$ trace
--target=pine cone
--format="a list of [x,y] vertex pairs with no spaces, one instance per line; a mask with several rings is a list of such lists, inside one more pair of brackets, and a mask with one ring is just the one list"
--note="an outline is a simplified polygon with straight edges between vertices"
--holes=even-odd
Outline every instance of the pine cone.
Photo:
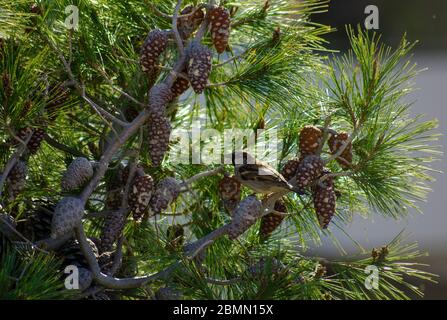
[[31,216],[30,214],[29,222],[32,234],[33,234],[33,239],[36,241],[47,239],[51,236],[51,229],[53,214],[55,207],[54,205],[50,203],[38,202],[36,207],[33,210]]
[[202,93],[206,86],[208,81],[209,76],[211,72],[212,66],[212,54],[209,48],[201,45],[200,43],[193,43],[190,49],[189,56],[189,60],[187,68],[188,72],[188,77],[195,92],[198,94]]
[[152,197],[150,201],[150,207],[153,215],[158,214],[167,209],[170,203],[176,200],[180,192],[180,186],[176,179],[168,177],[158,183]]
[[288,181],[294,177],[295,176],[299,166],[300,162],[301,161],[297,158],[295,158],[287,161],[282,169],[281,174],[284,178]]
[[123,193],[121,189],[117,189],[113,190],[107,191],[106,200],[106,208],[109,210],[118,210],[121,206],[123,197]]
[[154,184],[152,177],[149,175],[145,175],[143,176],[138,176],[134,178],[132,185],[129,191],[128,200],[129,205],[133,214],[135,220],[139,221],[148,207],[153,190]]
[[219,54],[224,52],[228,44],[230,33],[230,14],[228,10],[221,6],[212,9],[210,13],[211,29],[211,37],[216,50]]
[[262,205],[260,201],[254,196],[249,196],[240,202],[239,206],[236,209],[233,214],[233,218],[228,231],[228,235],[231,240],[233,240],[237,238],[250,228],[249,227],[255,223],[257,219],[261,216],[261,209]]
[[[56,253],[58,256],[63,258],[63,267],[71,265],[78,267],[79,285],[79,290],[82,291],[86,290],[91,284],[93,280],[93,276],[89,268],[88,262],[82,252],[78,240],[70,240],[62,246]],[[94,242],[87,238],[88,243],[89,243],[96,258],[100,257],[99,256],[98,251]]]
[[169,141],[172,128],[169,119],[164,115],[164,111],[161,110],[160,112],[155,112],[150,114],[149,121],[148,133],[149,137],[149,152],[153,167],[154,166],[159,166],[163,160],[164,156],[167,151],[169,147]]
[[[125,187],[128,181],[130,169],[130,165],[127,165],[127,166],[121,169],[120,170],[118,174],[118,179],[117,181],[118,183],[115,188],[118,187]],[[135,165],[135,170],[133,178],[138,177],[136,176],[141,176],[145,175],[143,166],[139,163]]]
[[316,185],[313,195],[314,207],[316,213],[319,221],[320,226],[322,229],[326,229],[330,222],[335,212],[336,204],[336,196],[334,188],[333,178],[329,178]]
[[305,156],[315,154],[319,148],[323,134],[320,129],[316,127],[311,125],[307,125],[301,130],[299,138],[299,147],[302,157]]
[[[31,133],[32,133],[32,135],[27,144],[27,148],[30,154],[34,154],[39,150],[41,143],[45,136],[45,132],[43,129],[37,128],[25,127],[20,129],[19,129],[17,133],[17,137],[24,141],[28,138]],[[20,142],[16,141],[15,140],[14,145],[18,145],[19,143]]]
[[121,211],[116,211],[106,216],[101,232],[99,250],[100,248],[100,252],[106,252],[111,250],[113,245],[118,238],[121,234],[125,226],[126,222],[126,214]]
[[140,64],[143,71],[147,73],[151,73],[154,69],[159,58],[162,53],[166,50],[168,42],[168,37],[166,32],[156,29],[148,34],[142,47],[140,55]]
[[[185,77],[178,76],[173,84],[171,88],[171,98],[172,100],[180,96],[185,92],[187,91],[190,86],[190,84],[189,80],[184,78]],[[184,73],[181,74],[186,77],[186,74]]]
[[[348,140],[349,136],[346,132],[341,132],[336,135],[332,135],[329,139],[328,142],[331,153],[333,154],[337,153],[339,149],[343,146],[346,141]],[[350,165],[351,165],[353,156],[352,153],[352,146],[351,141],[344,150],[339,157],[336,158],[337,161],[343,169],[349,169]]]
[[303,159],[303,160],[300,164],[296,173],[296,185],[299,189],[303,189],[307,187],[317,179],[320,177],[323,172],[323,163],[320,157],[313,155],[309,155]]
[[[64,244],[58,251],[57,249],[56,255],[63,258],[63,265],[65,266],[72,265],[76,266],[80,268],[88,268],[88,263],[81,249],[78,241],[74,239],[71,239]],[[87,240],[96,258],[98,259],[99,255],[97,247],[91,239],[87,238]]]
[[241,186],[240,182],[233,176],[227,176],[222,178],[222,179],[219,183],[218,189],[219,189],[220,196],[224,199],[232,199],[236,197],[240,194]]
[[[266,239],[277,229],[284,219],[286,217],[283,215],[275,212],[271,212],[261,218],[260,231],[260,235],[261,239]],[[274,210],[279,212],[286,213],[287,211],[286,207],[283,200],[278,200],[274,206]]]
[[83,202],[79,198],[71,197],[65,197],[56,205],[52,221],[52,225],[51,238],[58,238],[70,232],[80,221],[83,215],[84,207]]
[[31,154],[34,154],[39,150],[41,143],[43,140],[45,136],[45,132],[44,130],[39,128],[35,128],[32,136],[27,145],[28,149]]
[[26,183],[26,179],[28,168],[27,164],[23,160],[19,160],[14,166],[9,173],[7,179],[7,187],[8,193],[10,200],[15,199],[21,192],[24,188]]
[[66,192],[76,190],[82,186],[91,179],[94,173],[93,167],[91,163],[88,159],[82,157],[78,157],[73,160],[63,175],[61,182],[61,186],[62,190]]
[[[180,15],[188,15],[190,16],[184,17],[180,17],[177,22],[177,27],[180,35],[183,40],[188,39],[192,34],[200,25],[204,19],[204,15],[203,11],[199,8],[189,5],[181,11]],[[191,15],[188,14],[194,13]]]
[[[113,266],[114,268],[115,258],[115,252],[103,252],[99,257],[98,262],[103,273],[111,275],[112,271]],[[122,265],[122,260],[118,260],[120,261],[117,261],[117,266],[115,266],[116,270],[120,269]]]
[[223,201],[225,209],[231,214],[235,210],[241,199],[241,184],[236,178],[232,177],[224,177],[219,183],[218,187],[220,196]]
[[152,87],[149,92],[149,105],[152,113],[158,113],[165,110],[167,104],[171,101],[172,97],[171,89],[166,85],[164,84],[159,84]]
[[93,276],[92,272],[88,269],[84,268],[78,268],[78,283],[79,289],[80,291],[84,291],[90,287],[93,281]]

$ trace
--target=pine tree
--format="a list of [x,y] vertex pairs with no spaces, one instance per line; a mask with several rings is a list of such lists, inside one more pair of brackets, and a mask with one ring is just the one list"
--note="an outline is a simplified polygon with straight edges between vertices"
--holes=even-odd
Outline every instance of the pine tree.
[[[440,151],[431,144],[436,138],[436,121],[410,116],[410,106],[403,99],[411,89],[411,81],[418,71],[407,58],[414,45],[404,38],[395,50],[381,43],[379,35],[347,26],[351,49],[342,56],[333,56],[325,49],[323,37],[331,28],[311,23],[311,16],[327,10],[326,0],[283,1],[239,1],[237,5],[228,1],[112,0],[105,2],[78,1],[79,23],[75,29],[64,26],[66,6],[73,4],[68,0],[8,1],[0,13],[0,299],[40,299],[67,298],[88,299],[167,298],[166,293],[186,299],[405,299],[423,293],[413,284],[416,278],[430,281],[434,276],[420,270],[416,259],[422,254],[401,235],[371,254],[362,254],[348,262],[323,260],[308,254],[309,238],[317,243],[336,226],[343,229],[355,213],[377,212],[389,218],[400,218],[427,196],[430,163]],[[280,146],[277,171],[286,173],[288,182],[301,190],[297,193],[260,195],[239,185],[230,210],[222,198],[221,180],[234,174],[232,164],[178,164],[170,152],[183,148],[173,136],[174,128],[186,128],[199,120],[201,129],[214,129],[221,133],[228,128],[244,128],[256,135],[256,129],[279,133]],[[90,287],[72,291],[64,288],[64,245],[76,242],[76,252]],[[260,240],[261,218],[275,212],[274,203],[282,197],[287,210],[281,210],[281,228]],[[8,176],[19,161],[27,161],[27,179],[16,198],[7,197]],[[134,186],[135,177],[151,177],[151,190],[138,210],[138,219],[132,219],[132,207],[142,191]],[[370,264],[380,268],[383,281],[379,290],[364,290],[365,268]],[[105,243],[102,235],[112,217],[119,217],[119,225]],[[210,139],[185,149],[215,147]],[[73,211],[58,208],[69,199],[77,205]],[[181,240],[173,246],[172,228],[181,231]],[[307,158],[318,164],[317,171],[304,168]],[[85,165],[82,174],[72,168],[81,158]],[[38,137],[39,145],[32,153],[26,145]],[[303,128],[312,128],[313,136],[300,137]],[[20,285],[11,290],[11,279],[20,278]],[[21,128],[31,128],[26,135],[16,135]],[[218,5],[220,19],[210,17]],[[225,30],[219,30],[219,20],[225,20]],[[323,227],[319,218],[323,208],[325,218]],[[330,182],[330,207],[326,202]]]

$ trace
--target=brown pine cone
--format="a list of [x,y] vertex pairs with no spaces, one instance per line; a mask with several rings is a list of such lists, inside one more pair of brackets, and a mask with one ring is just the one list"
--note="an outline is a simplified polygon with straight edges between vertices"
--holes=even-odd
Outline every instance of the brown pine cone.
[[211,72],[212,66],[212,54],[209,48],[201,45],[200,43],[194,42],[191,47],[189,53],[189,61],[187,67],[188,73],[188,77],[195,92],[198,94],[202,93],[206,86],[208,81],[209,76]]
[[128,200],[129,205],[133,214],[134,219],[137,221],[141,220],[142,217],[147,209],[153,192],[154,184],[152,177],[149,175],[145,175],[143,176],[136,176],[133,181],[133,182],[129,191]]
[[152,215],[159,214],[168,208],[169,204],[176,200],[180,193],[180,186],[177,180],[171,177],[168,177],[158,183],[152,197],[150,201],[150,206],[152,213]]
[[[63,258],[63,265],[65,266],[70,265],[74,265],[80,267],[88,268],[88,262],[83,254],[78,240],[71,239],[66,242],[63,246],[56,251],[56,255]],[[99,259],[99,253],[97,247],[91,239],[87,238],[87,242],[88,242],[92,250],[95,257]]]
[[288,181],[294,177],[298,169],[300,162],[301,161],[297,158],[295,158],[287,161],[283,167],[281,173],[282,176]]
[[111,213],[106,216],[103,227],[102,226],[101,232],[99,250],[101,253],[111,251],[113,245],[118,238],[121,234],[125,226],[126,220],[126,214],[121,211],[117,211]]
[[235,177],[231,176],[225,176],[219,183],[218,187],[220,196],[223,201],[224,206],[228,213],[232,214],[237,207],[241,199],[241,185],[239,181]]
[[35,241],[43,240],[49,238],[51,234],[51,227],[54,209],[56,207],[50,202],[37,202],[37,206],[33,207],[31,212],[28,211],[28,214],[31,213],[29,217],[29,226],[31,230],[32,235],[32,239]]
[[319,148],[323,136],[323,132],[317,127],[311,125],[307,125],[301,130],[299,138],[299,147],[302,157],[307,155],[311,155],[316,153]]
[[[190,86],[189,80],[184,78],[185,77],[178,76],[173,84],[171,88],[171,94],[172,92],[171,98],[172,100],[182,95],[183,93],[187,91]],[[181,74],[186,77],[186,74],[184,73]]]
[[44,130],[39,128],[35,128],[32,136],[27,145],[28,149],[31,154],[34,154],[39,150],[41,143],[45,136],[45,132]]
[[326,229],[335,213],[336,203],[336,196],[334,188],[333,178],[327,178],[322,182],[317,184],[314,190],[313,194],[314,208],[317,215],[320,226],[322,229]]
[[[271,212],[261,218],[260,231],[260,235],[261,239],[267,239],[281,224],[285,217],[284,215],[275,212]],[[279,200],[275,203],[274,210],[279,212],[286,213],[287,211],[286,207],[283,200]]]
[[224,199],[232,199],[239,196],[240,194],[241,187],[241,183],[233,176],[226,176],[222,178],[222,179],[219,183],[218,187],[220,196]]
[[[335,135],[333,135],[329,138],[328,142],[331,153],[334,154],[338,152],[338,151],[344,144],[348,139],[349,137],[348,133],[344,132],[342,132]],[[336,158],[337,161],[343,169],[348,169],[351,165],[353,156],[352,151],[352,145],[350,141],[347,146],[344,150],[339,157]]]
[[[117,182],[119,183],[115,186],[124,188],[128,182],[130,170],[130,165],[126,165],[125,167],[120,169],[118,173]],[[142,165],[138,163],[138,164],[135,165],[135,170],[133,178],[137,176],[141,176],[145,175],[144,169]]]
[[[26,127],[19,129],[17,133],[17,137],[24,141],[28,138],[31,133],[32,135],[27,144],[27,148],[30,154],[34,154],[39,150],[41,143],[45,136],[45,132],[43,129],[37,128]],[[13,145],[18,145],[19,143],[18,141],[14,141]]]
[[28,167],[25,161],[19,160],[14,166],[9,173],[7,177],[7,187],[8,193],[10,200],[14,200],[21,192],[25,186],[27,173],[28,171]]
[[148,133],[149,139],[148,144],[149,152],[153,167],[154,166],[159,166],[163,160],[165,154],[169,148],[169,144],[172,127],[170,122],[168,118],[164,115],[164,110],[159,110],[161,111],[151,113],[149,120]]
[[296,173],[296,187],[302,190],[307,187],[315,181],[322,175],[323,171],[323,163],[320,157],[315,155],[306,156],[300,164]]
[[168,42],[168,38],[167,33],[158,29],[155,29],[148,34],[143,45],[141,49],[140,56],[140,64],[143,71],[149,74],[154,71],[157,62],[161,54],[166,50]]
[[179,32],[182,39],[185,40],[189,38],[192,34],[200,25],[204,19],[204,15],[203,11],[199,8],[189,5],[183,9],[180,13],[180,15],[189,15],[186,17],[181,17],[178,19],[177,26]]
[[164,111],[167,105],[172,99],[172,95],[171,88],[170,88],[165,84],[157,84],[150,89],[149,94],[149,104],[151,112],[156,113],[161,112],[162,110]]
[[230,33],[230,14],[228,10],[221,6],[212,9],[210,13],[211,29],[211,37],[216,50],[219,54],[224,52],[228,44]]

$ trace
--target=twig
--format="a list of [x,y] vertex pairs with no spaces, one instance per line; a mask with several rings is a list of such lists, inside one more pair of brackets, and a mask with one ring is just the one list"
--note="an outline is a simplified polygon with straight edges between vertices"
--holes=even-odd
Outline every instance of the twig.
[[172,25],[174,37],[176,43],[180,54],[183,55],[184,53],[184,48],[182,39],[179,33],[177,25],[180,8],[183,1],[182,0],[178,0],[177,4],[175,8],[173,17],[172,18]]
[[334,173],[330,173],[323,176],[318,180],[319,183],[323,182],[328,179],[331,178],[336,177],[351,176],[355,173],[351,172],[338,172]]
[[[85,92],[85,88],[84,87],[80,87],[81,93],[81,97],[100,115],[105,121],[104,117],[107,118],[114,123],[119,125],[123,127],[125,127],[130,123],[121,120],[117,118],[107,111],[101,107],[99,106],[89,98]],[[106,121],[105,122],[115,131],[111,125]]]
[[348,146],[355,138],[358,133],[358,131],[359,127],[357,127],[352,134],[348,137],[337,151],[332,156],[327,159],[323,161],[324,165],[337,158],[343,153]]
[[44,253],[48,254],[49,252],[44,250],[40,248],[35,244],[33,243],[22,234],[18,231],[16,229],[13,225],[11,225],[9,221],[8,221],[2,216],[0,216],[0,222],[7,226],[10,230],[26,243],[33,249],[35,249],[43,253]]
[[1,199],[4,186],[5,183],[8,176],[10,172],[16,164],[25,151],[26,151],[28,142],[29,142],[33,134],[33,132],[31,132],[27,137],[22,145],[19,146],[10,158],[6,164],[0,177],[0,199]]
[[190,260],[197,256],[199,254],[216,240],[222,236],[226,234],[227,234],[230,224],[226,224],[215,230],[210,233],[202,238],[193,243],[189,244],[185,246],[184,254],[186,259]]
[[231,80],[227,81],[218,83],[208,83],[206,86],[207,88],[220,87],[226,86],[232,82]]
[[[109,288],[119,289],[134,288],[142,286],[151,281],[161,279],[165,279],[181,264],[178,262],[174,263],[169,267],[155,274],[141,277],[119,279],[105,274],[101,272],[98,262],[87,240],[81,221],[75,229],[77,239],[78,239],[82,252],[87,261],[94,278],[98,284]],[[145,109],[128,125],[126,125],[120,135],[108,147],[102,156],[96,168],[95,174],[88,184],[81,193],[80,199],[85,203],[96,188],[107,170],[110,162],[113,156],[117,151],[146,121],[149,117],[149,111]],[[194,244],[202,250],[216,239],[221,236],[227,233],[228,224],[208,234]],[[200,41],[207,29],[208,25],[208,19],[205,19],[196,35],[194,41]],[[175,72],[181,72],[184,68],[186,61],[185,53],[176,62],[174,69]],[[177,76],[170,73],[163,83],[171,87]],[[197,254],[197,250],[193,252],[187,252],[187,257],[191,253]],[[210,0],[210,4],[214,4],[214,0]]]
[[331,116],[328,116],[325,120],[324,126],[321,130],[323,131],[323,135],[317,151],[316,153],[317,155],[321,155],[321,153],[328,137],[329,133],[329,128],[331,121]]
[[[168,20],[172,20],[173,18],[174,17],[170,15],[160,11],[154,4],[150,3],[147,4],[151,7],[155,14]],[[196,6],[192,12],[186,14],[180,15],[178,15],[178,18],[187,18],[195,14],[196,12],[197,11],[205,7],[207,7],[207,5],[203,4],[199,4],[201,5]]]
[[217,64],[213,64],[212,68],[221,67],[238,59],[241,59],[244,54],[246,54],[246,52],[243,53],[232,57],[222,62]]
[[[181,265],[181,261],[175,261],[172,265],[157,273],[141,277],[129,278],[123,278],[119,279],[101,272],[100,268],[92,249],[89,244],[83,228],[80,223],[75,229],[77,238],[79,242],[81,250],[89,265],[91,271],[95,280],[98,284],[111,289],[129,289],[143,286],[149,282],[166,279],[174,271]],[[229,225],[225,225],[210,233],[204,237],[185,247],[185,258],[189,260],[192,259],[216,240],[227,233]]]
[[185,188],[189,185],[198,180],[202,178],[211,176],[215,175],[224,171],[224,167],[223,166],[219,166],[219,167],[214,169],[197,174],[190,178],[186,180],[181,183],[182,191],[185,191]]
[[123,257],[122,250],[123,242],[124,238],[123,235],[121,235],[117,243],[117,248],[115,252],[113,262],[112,267],[109,273],[112,276],[117,272],[120,267],[121,262]]
[[205,281],[211,284],[220,285],[229,285],[234,284],[241,281],[243,279],[240,277],[238,277],[230,279],[216,279],[205,277]]
[[63,64],[67,73],[68,73],[70,79],[77,90],[80,94],[83,99],[100,115],[106,117],[113,122],[118,124],[122,126],[127,126],[128,123],[118,119],[117,118],[95,103],[86,95],[85,90],[79,83],[76,79],[71,69],[70,63],[66,59],[63,54],[51,40],[45,37],[43,37],[47,43],[56,53]]
[[[129,100],[140,106],[145,107],[146,105],[135,98],[126,92],[119,88],[114,85],[112,80],[110,79],[105,71],[98,66],[93,66],[103,77],[109,84],[110,85],[112,89],[116,91]],[[133,60],[132,60],[138,63],[140,62]]]
[[88,158],[88,156],[87,156],[81,152],[69,146],[63,144],[57,141],[46,133],[45,132],[44,137],[45,141],[51,146],[55,148],[60,150],[78,157],[83,157]]

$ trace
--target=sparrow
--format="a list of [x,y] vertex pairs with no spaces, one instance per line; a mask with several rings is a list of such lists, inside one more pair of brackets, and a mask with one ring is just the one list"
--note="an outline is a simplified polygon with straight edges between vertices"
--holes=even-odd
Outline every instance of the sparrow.
[[289,183],[283,176],[267,163],[257,160],[250,154],[246,152],[232,152],[232,163],[235,169],[234,174],[235,178],[242,184],[251,189],[257,193],[267,194],[276,192],[289,191],[300,193],[301,191]]

